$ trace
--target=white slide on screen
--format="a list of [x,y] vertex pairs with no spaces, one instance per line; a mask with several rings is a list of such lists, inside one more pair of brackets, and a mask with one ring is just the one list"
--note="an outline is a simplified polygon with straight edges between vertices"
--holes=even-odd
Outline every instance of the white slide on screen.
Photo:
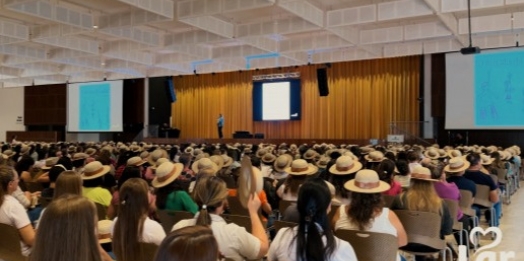
[[474,55],[463,55],[459,53],[452,53],[446,54],[446,129],[520,129],[524,128],[524,104],[524,74],[521,70],[524,66],[524,51],[514,48],[510,49],[483,51],[483,53]]
[[123,81],[112,81],[68,84],[67,93],[68,98],[67,123],[67,131],[72,132],[119,132],[123,131]]
[[262,116],[263,120],[290,120],[290,82],[275,82],[273,83],[263,83],[262,88]]

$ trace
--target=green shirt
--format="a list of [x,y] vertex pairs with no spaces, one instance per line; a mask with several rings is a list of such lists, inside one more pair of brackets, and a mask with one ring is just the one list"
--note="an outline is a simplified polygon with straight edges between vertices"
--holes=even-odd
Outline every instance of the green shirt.
[[98,203],[106,207],[110,205],[112,198],[112,196],[108,190],[100,187],[90,187],[92,188],[83,187],[83,191],[82,192],[83,196],[87,198],[95,203]]
[[174,191],[169,194],[167,198],[166,203],[165,210],[176,211],[186,211],[195,214],[198,212],[198,207],[197,205],[192,199],[186,191],[180,190],[178,191]]

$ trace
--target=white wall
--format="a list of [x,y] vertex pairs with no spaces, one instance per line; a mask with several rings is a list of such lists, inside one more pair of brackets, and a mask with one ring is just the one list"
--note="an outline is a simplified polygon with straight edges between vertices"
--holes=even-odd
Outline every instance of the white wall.
[[426,54],[424,57],[424,96],[424,129],[423,138],[430,139],[434,138],[433,127],[433,118],[431,115],[431,108],[432,104],[431,93],[431,54]]
[[24,87],[17,87],[15,88],[0,88],[0,141],[6,141],[6,131],[25,131],[25,126],[22,122],[17,124],[17,117],[23,117],[24,113]]

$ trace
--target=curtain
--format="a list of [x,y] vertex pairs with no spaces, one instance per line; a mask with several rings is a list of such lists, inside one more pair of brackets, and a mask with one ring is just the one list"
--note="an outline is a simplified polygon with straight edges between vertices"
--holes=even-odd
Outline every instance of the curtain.
[[[390,124],[397,122],[409,122],[406,127],[411,134],[418,135],[419,108],[420,56],[334,63],[327,69],[329,92],[329,97],[319,97],[316,74],[316,69],[324,65],[317,65],[234,72],[200,75],[187,75],[174,77],[177,100],[172,106],[172,123],[174,127],[181,129],[181,138],[218,138],[216,122],[220,113],[224,115],[225,122],[223,130],[225,138],[232,138],[232,133],[239,130],[265,134],[265,138],[274,139],[385,139],[390,130]],[[301,121],[254,122],[252,118],[252,76],[296,71],[300,72],[302,89],[301,94]]]

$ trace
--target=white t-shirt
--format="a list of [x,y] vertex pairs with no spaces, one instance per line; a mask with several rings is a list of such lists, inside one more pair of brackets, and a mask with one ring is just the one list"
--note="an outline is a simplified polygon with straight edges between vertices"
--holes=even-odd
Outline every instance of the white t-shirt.
[[[227,224],[225,220],[218,215],[211,214],[211,228],[216,239],[221,253],[227,258],[236,261],[251,260],[256,259],[260,250],[260,240],[246,231],[245,228],[239,226],[233,223]],[[189,226],[194,226],[199,213],[194,217],[196,218],[183,220],[174,225],[172,231]]]
[[[269,261],[280,261],[284,260],[289,261],[296,261],[296,240],[294,240],[297,233],[297,227],[292,228],[280,229],[275,238],[272,242],[269,249],[268,258]],[[335,241],[336,247],[329,261],[356,261],[357,259],[356,255],[351,245],[347,242],[335,237]],[[323,237],[324,245],[327,238]]]
[[[6,195],[3,203],[0,209],[0,223],[6,224],[14,227],[20,229],[25,227],[31,225],[29,218],[25,209],[15,198],[10,195]],[[31,252],[31,248],[22,241],[20,242],[21,246],[23,256],[28,256]]]
[[[146,243],[152,243],[156,245],[160,245],[163,240],[166,236],[165,232],[161,225],[157,222],[147,217],[144,222],[143,227],[142,239],[141,242]],[[118,218],[118,217],[113,220],[113,222],[111,226],[111,236],[113,236],[114,225],[115,225]]]

